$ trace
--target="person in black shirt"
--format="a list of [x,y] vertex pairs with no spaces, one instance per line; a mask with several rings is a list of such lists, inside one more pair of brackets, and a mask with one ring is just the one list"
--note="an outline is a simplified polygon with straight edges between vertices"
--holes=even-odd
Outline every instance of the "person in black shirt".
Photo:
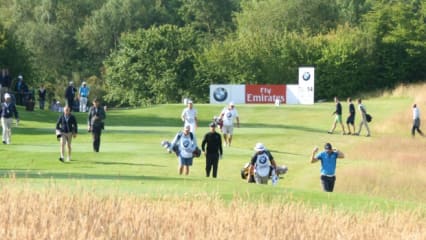
[[5,98],[5,102],[1,103],[1,107],[0,111],[2,128],[3,129],[2,136],[2,140],[3,144],[10,144],[11,142],[11,132],[13,120],[12,116],[13,117],[14,116],[16,120],[16,124],[18,125],[19,119],[18,113],[15,105],[12,100],[10,93],[6,93],[4,97]]
[[338,122],[341,125],[342,129],[342,134],[345,135],[346,135],[345,129],[342,120],[342,108],[341,104],[336,96],[335,98],[334,96],[334,100],[336,104],[336,110],[331,114],[334,115],[335,115],[335,119],[333,123],[332,128],[330,131],[328,131],[329,134],[333,134]]
[[71,110],[74,106],[74,101],[77,89],[76,91],[76,89],[72,81],[71,82],[70,80],[69,85],[66,89],[65,93],[65,97],[67,102],[67,106],[69,106]]
[[71,142],[73,137],[74,139],[77,135],[78,129],[77,121],[74,115],[71,114],[71,111],[69,106],[65,106],[63,115],[60,116],[57,121],[56,126],[56,130],[59,134],[61,143],[60,156],[59,160],[64,163],[64,157],[65,145],[66,143],[68,149],[68,153],[67,162],[71,161]]
[[100,105],[100,104],[99,100],[95,99],[93,101],[93,106],[90,108],[88,116],[88,131],[92,133],[93,141],[93,149],[95,152],[99,152],[101,138],[101,132],[104,128],[104,122],[103,122],[106,117],[105,111],[104,110]]
[[39,106],[40,110],[44,110],[46,97],[46,90],[44,86],[45,85],[41,85],[39,89],[38,90],[39,102]]
[[[216,127],[216,123],[210,123],[209,128],[210,126],[210,132],[206,133],[202,141],[202,145],[201,146],[204,153],[206,157],[206,177],[210,176],[211,169],[213,168],[213,175],[212,173],[213,178],[217,178],[218,163],[220,158],[221,160],[223,153],[221,135],[215,131]],[[207,149],[206,147],[207,144]]]
[[356,133],[355,128],[355,123],[354,125],[355,119],[355,112],[356,114],[354,103],[353,105],[352,100],[353,99],[349,98],[347,100],[349,104],[349,116],[347,118],[346,122],[348,130],[348,135],[351,135],[351,130],[350,125],[352,125],[353,130],[353,134],[355,134]]

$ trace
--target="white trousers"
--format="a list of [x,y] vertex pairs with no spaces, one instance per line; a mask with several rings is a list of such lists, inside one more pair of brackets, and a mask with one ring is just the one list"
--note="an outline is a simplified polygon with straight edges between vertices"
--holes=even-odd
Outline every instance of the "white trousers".
[[82,112],[86,112],[87,105],[88,99],[87,97],[80,97],[79,106],[79,111]]
[[2,117],[1,119],[2,129],[2,141],[7,142],[5,143],[10,144],[11,140],[12,129],[13,119],[11,118],[6,118]]

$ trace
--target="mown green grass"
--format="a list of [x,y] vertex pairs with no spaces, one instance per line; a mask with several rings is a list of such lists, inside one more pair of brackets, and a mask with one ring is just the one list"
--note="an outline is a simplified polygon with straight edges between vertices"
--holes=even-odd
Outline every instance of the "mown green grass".
[[[309,164],[311,150],[316,145],[322,147],[325,142],[330,142],[341,151],[356,148],[366,143],[375,141],[375,136],[390,134],[408,136],[403,129],[397,130],[393,133],[375,131],[375,128],[388,118],[404,110],[412,101],[408,98],[387,98],[368,99],[364,102],[374,118],[371,126],[373,138],[326,134],[333,120],[334,103],[321,103],[307,106],[299,105],[284,105],[277,107],[270,105],[237,105],[242,126],[236,129],[232,147],[224,147],[224,157],[220,162],[218,179],[206,178],[204,158],[195,159],[189,176],[180,176],[177,171],[177,160],[173,154],[168,154],[159,144],[164,139],[171,139],[182,126],[180,115],[184,106],[180,104],[160,105],[149,108],[111,110],[107,112],[106,129],[102,134],[101,152],[93,153],[91,143],[91,136],[87,131],[86,125],[87,117],[85,113],[76,113],[79,124],[79,134],[73,141],[73,151],[71,164],[58,162],[59,152],[59,145],[54,134],[54,128],[58,113],[37,110],[29,113],[20,107],[21,123],[13,129],[12,144],[0,146],[0,173],[3,177],[0,184],[14,184],[18,187],[27,186],[37,189],[52,186],[73,190],[83,189],[103,194],[133,194],[160,197],[166,195],[185,195],[214,194],[227,201],[237,197],[253,201],[298,201],[318,206],[327,206],[341,208],[345,210],[411,208],[419,208],[419,203],[416,199],[394,200],[372,195],[345,193],[345,189],[339,188],[339,182],[352,180],[339,175],[339,168],[349,168],[363,163],[363,159],[352,159],[350,155],[338,163],[336,189],[334,194],[326,194],[321,191],[319,176],[319,164]],[[256,142],[263,142],[272,153],[278,164],[283,164],[289,166],[289,171],[277,186],[261,186],[247,183],[240,178],[240,169],[250,159]],[[219,105],[195,104],[199,114],[200,123],[196,135],[199,145],[204,134],[209,130],[207,126],[214,115],[218,115],[223,106]],[[344,102],[344,115],[346,119],[347,106]]]

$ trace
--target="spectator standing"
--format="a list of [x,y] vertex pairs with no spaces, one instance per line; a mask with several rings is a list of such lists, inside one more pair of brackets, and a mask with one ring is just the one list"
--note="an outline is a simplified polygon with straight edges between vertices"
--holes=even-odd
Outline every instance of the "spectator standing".
[[236,120],[238,129],[240,126],[240,122],[238,113],[233,102],[228,103],[228,107],[224,108],[220,115],[223,122],[222,130],[223,136],[225,143],[226,146],[231,146],[233,136],[234,124],[234,120]]
[[358,106],[359,112],[360,112],[362,117],[361,120],[358,132],[355,135],[359,136],[361,132],[363,126],[365,126],[367,130],[367,135],[365,136],[369,137],[371,136],[370,131],[368,124],[367,117],[367,112],[366,107],[362,104],[362,100],[360,97],[358,100]]
[[193,103],[191,100],[188,100],[187,105],[187,107],[183,109],[181,116],[182,121],[184,122],[184,126],[190,125],[190,132],[195,133],[196,128],[198,128],[197,110],[194,108]]
[[216,132],[216,124],[213,122],[209,124],[210,130],[208,133],[206,133],[202,141],[202,145],[201,146],[206,158],[206,177],[210,177],[211,170],[213,170],[212,174],[213,178],[217,178],[217,173],[219,161],[219,159],[221,159],[223,155],[222,142],[220,134]]
[[336,104],[336,110],[331,114],[335,116],[335,118],[332,127],[330,131],[328,131],[329,134],[333,134],[334,131],[337,125],[337,124],[341,124],[340,125],[342,129],[342,134],[345,135],[345,129],[342,120],[342,106],[337,96],[333,98]]
[[[349,115],[346,121],[347,126],[349,135],[353,133],[355,134],[356,133],[355,128],[355,116],[356,112],[355,107],[353,103],[351,98],[348,98],[347,100],[349,104]],[[353,130],[352,133],[350,126],[352,126]]]
[[413,119],[413,124],[411,132],[413,138],[415,135],[416,130],[421,136],[424,136],[423,132],[420,129],[420,111],[416,104],[414,104],[413,107],[412,111]]
[[[3,94],[5,91],[5,81],[6,69],[1,69],[0,82],[0,96],[3,96]],[[0,99],[0,101],[3,101],[3,99]]]
[[78,128],[77,121],[74,115],[71,114],[71,110],[69,106],[65,106],[63,110],[64,113],[58,118],[56,125],[56,129],[60,136],[60,154],[59,161],[64,162],[65,145],[67,146],[68,154],[66,162],[72,161],[71,160],[72,147],[71,149],[72,138],[74,138],[77,136]]
[[94,99],[93,102],[93,106],[89,109],[88,120],[88,131],[92,133],[93,143],[93,149],[95,152],[99,152],[100,145],[101,139],[101,133],[104,128],[104,121],[106,117],[106,114],[103,107],[100,106],[100,103],[98,99]]
[[273,175],[275,175],[275,170],[277,166],[272,155],[271,154],[265,147],[262,143],[257,143],[254,148],[255,152],[251,159],[247,179],[248,182],[250,182],[250,176],[254,174],[254,179],[257,184],[267,184],[270,174],[271,168],[272,166]]
[[15,105],[12,101],[10,93],[6,93],[4,97],[5,101],[1,105],[0,116],[1,114],[2,134],[2,140],[3,144],[11,144],[12,127],[13,121],[13,116],[14,116],[16,120],[16,124],[17,126],[19,122],[19,118],[17,110]]
[[335,172],[336,170],[337,158],[344,158],[344,154],[337,150],[333,150],[331,143],[326,143],[324,147],[324,151],[318,153],[319,148],[315,147],[312,152],[311,163],[314,163],[321,160],[321,182],[324,192],[333,192],[336,179]]
[[11,80],[11,76],[10,78],[9,72],[7,68],[3,69],[2,68],[2,72],[0,78],[0,85],[1,83],[0,91],[2,98],[4,95],[4,94],[10,90]]
[[18,80],[15,87],[16,95],[16,104],[19,105],[24,105],[26,104],[27,96],[29,93],[28,87],[24,81],[23,77],[24,76],[20,75],[18,76]]
[[172,147],[176,145],[178,149],[177,152],[179,164],[179,173],[181,176],[184,172],[185,175],[189,175],[189,167],[192,166],[193,162],[193,153],[195,150],[197,146],[197,144],[195,136],[196,135],[191,132],[190,131],[191,127],[189,124],[184,127],[183,131],[179,131],[176,135],[171,144]]
[[76,93],[76,90],[72,81],[70,81],[68,86],[65,91],[66,105],[70,108],[70,112],[74,105],[74,101]]
[[38,89],[39,105],[40,110],[44,110],[45,106],[46,96],[46,90],[44,86],[45,85],[41,85],[39,89]]
[[87,85],[85,81],[83,81],[82,84],[79,89],[79,111],[82,112],[86,112],[87,108],[88,97],[90,92],[90,88]]

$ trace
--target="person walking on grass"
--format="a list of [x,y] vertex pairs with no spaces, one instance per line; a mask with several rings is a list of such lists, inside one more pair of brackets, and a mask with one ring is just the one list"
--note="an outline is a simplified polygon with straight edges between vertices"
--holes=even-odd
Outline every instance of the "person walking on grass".
[[223,154],[222,143],[221,137],[219,133],[216,132],[216,124],[213,122],[209,124],[210,130],[210,132],[206,133],[202,141],[202,143],[201,147],[203,152],[204,152],[206,159],[206,177],[209,177],[212,169],[213,169],[212,175],[214,179],[215,178],[217,177],[217,174],[219,159],[221,159]]
[[334,121],[332,127],[330,131],[328,131],[329,134],[333,134],[334,131],[337,125],[337,124],[341,124],[340,125],[342,129],[342,134],[345,135],[345,129],[342,120],[342,106],[337,96],[333,98],[336,104],[336,110],[331,114],[335,116]]
[[71,114],[71,111],[69,106],[65,106],[63,110],[64,113],[59,117],[56,124],[56,128],[57,132],[60,137],[60,154],[59,161],[64,162],[64,159],[65,145],[67,146],[68,154],[66,161],[68,162],[71,161],[71,150],[72,150],[71,146],[72,138],[74,138],[77,136],[78,128],[77,121],[74,115]]
[[[351,98],[348,98],[347,100],[349,104],[349,116],[347,118],[346,122],[348,131],[348,135],[354,134],[356,133],[355,128],[355,116],[356,112],[355,107],[353,103]],[[351,133],[351,129],[350,127],[351,125],[353,130]]]
[[271,168],[272,166],[272,175],[274,175],[277,173],[275,171],[277,167],[276,163],[272,155],[265,147],[262,143],[256,143],[254,148],[255,152],[251,159],[247,179],[248,182],[251,182],[250,176],[254,174],[254,179],[257,184],[267,184],[270,174]]
[[[183,131],[179,131],[176,135],[171,144],[171,148],[174,148],[174,146],[177,146],[176,154],[178,155],[179,167],[179,174],[182,175],[182,174],[189,175],[189,168],[193,163],[193,154],[197,147],[197,144],[195,136],[191,131],[190,133],[191,125],[187,124],[184,128]],[[169,148],[169,153],[171,150]]]
[[421,136],[424,136],[423,132],[420,129],[420,111],[416,104],[415,105],[414,103],[412,112],[413,116],[413,124],[411,132],[413,138],[414,136],[415,138],[415,134],[416,130]]
[[365,126],[367,131],[367,135],[365,136],[370,137],[371,135],[370,130],[368,125],[367,116],[367,112],[366,107],[362,104],[362,100],[360,97],[358,100],[358,108],[361,115],[361,120],[358,132],[355,135],[359,136],[361,132],[363,126]]
[[1,103],[0,113],[1,117],[2,133],[2,140],[3,144],[11,144],[12,127],[13,121],[13,117],[15,117],[16,123],[17,126],[19,122],[19,119],[18,112],[15,105],[12,101],[11,95],[9,93],[5,93],[4,97],[5,101],[5,102]]
[[230,147],[232,142],[233,137],[234,121],[235,119],[236,121],[238,129],[240,126],[240,122],[238,113],[233,102],[230,102],[227,107],[224,108],[220,115],[220,118],[223,122],[222,130],[223,136],[225,142],[225,146],[226,146]]
[[186,108],[184,108],[181,114],[181,119],[184,123],[184,126],[190,125],[190,132],[195,133],[196,128],[198,128],[198,124],[197,111],[193,106],[193,104],[192,100],[188,100]]
[[324,147],[324,151],[318,153],[319,149],[320,148],[316,147],[312,150],[311,163],[314,163],[321,160],[321,178],[320,176],[322,187],[325,192],[333,192],[336,179],[335,172],[336,170],[337,158],[344,158],[344,154],[338,150],[333,150],[331,143],[326,143]]
[[106,117],[106,115],[103,107],[100,106],[100,104],[99,100],[95,98],[93,101],[93,106],[90,108],[88,116],[88,131],[92,133],[93,144],[93,148],[94,152],[99,152],[101,139],[101,133],[104,128],[104,120]]

